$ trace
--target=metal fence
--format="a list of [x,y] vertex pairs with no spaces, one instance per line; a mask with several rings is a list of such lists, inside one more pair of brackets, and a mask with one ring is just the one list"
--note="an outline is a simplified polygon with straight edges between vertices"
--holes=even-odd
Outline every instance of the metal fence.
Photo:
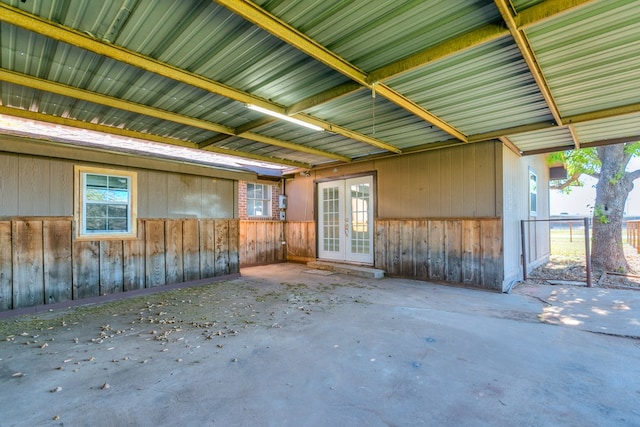
[[583,218],[542,219],[521,220],[521,245],[523,261],[523,279],[527,281],[527,235],[526,230],[529,223],[545,222],[549,223],[549,229],[560,228],[569,229],[571,243],[574,237],[573,234],[575,229],[579,228],[584,231],[584,256],[586,271],[586,286],[592,287],[592,274],[590,250],[590,218],[585,217]]
[[627,243],[635,248],[638,254],[640,254],[640,220],[634,220],[632,221],[626,221]]

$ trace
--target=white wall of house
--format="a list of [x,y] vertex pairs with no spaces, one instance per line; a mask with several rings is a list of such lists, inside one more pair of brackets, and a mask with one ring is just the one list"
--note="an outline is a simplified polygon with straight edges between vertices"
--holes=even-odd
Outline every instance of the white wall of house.
[[[503,235],[505,276],[503,286],[504,291],[514,282],[523,278],[522,267],[521,220],[532,220],[526,224],[527,272],[549,259],[550,252],[549,235],[549,222],[533,222],[533,220],[547,220],[550,212],[549,201],[549,185],[548,166],[544,155],[520,157],[507,148],[503,146],[503,163],[502,168],[503,180]],[[530,212],[529,174],[530,170],[535,173],[537,180],[537,207],[535,216]]]

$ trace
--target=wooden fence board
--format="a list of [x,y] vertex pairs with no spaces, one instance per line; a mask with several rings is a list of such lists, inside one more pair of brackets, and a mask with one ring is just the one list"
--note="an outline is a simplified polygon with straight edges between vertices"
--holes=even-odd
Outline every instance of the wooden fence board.
[[401,267],[401,229],[402,221],[394,220],[390,220],[388,223],[388,233],[387,235],[389,244],[387,248],[387,253],[389,257],[388,272],[391,275],[401,275],[402,272]]
[[183,248],[183,220],[165,220],[165,253],[166,283],[170,284],[175,283],[180,283],[184,281]]
[[482,247],[481,258],[481,284],[486,287],[499,289],[503,285],[499,279],[502,277],[502,264],[501,260],[502,246],[502,233],[500,221],[482,221],[481,226],[481,243]]
[[311,221],[299,221],[283,223],[282,230],[286,244],[282,254],[283,260],[302,261],[309,261],[315,259],[315,222]]
[[44,304],[43,248],[42,221],[13,221],[12,226],[13,252],[12,256],[13,268],[13,298],[14,308]]
[[183,238],[182,242],[183,250],[184,280],[189,281],[200,279],[200,262],[199,249],[200,245],[199,238],[199,233],[198,220],[193,219],[183,220],[182,228],[183,230]]
[[424,220],[416,220],[414,227],[414,244],[413,248],[414,266],[414,277],[426,280],[429,276],[429,246],[428,235],[429,237],[428,221]]
[[414,269],[414,254],[413,250],[414,230],[414,221],[405,221],[399,222],[400,230],[400,244],[399,248],[400,254],[400,271],[402,276],[412,276]]
[[254,256],[254,264],[266,259],[266,228],[264,222],[256,222],[256,231],[254,245],[255,249]]
[[480,283],[480,221],[476,220],[468,220],[464,222],[462,231],[463,235],[462,273],[463,274],[462,281],[469,284]]
[[217,276],[229,274],[229,228],[227,220],[215,220],[215,275]]
[[306,242],[305,251],[308,257],[315,259],[317,256],[316,249],[317,251],[317,243],[316,226],[315,222],[306,222],[306,227],[304,227],[304,242]]
[[374,244],[375,248],[374,253],[374,264],[379,268],[388,272],[388,263],[387,250],[388,240],[387,236],[388,226],[388,221],[376,221],[375,235]]
[[246,236],[247,228],[247,223],[244,221],[239,221],[238,226],[239,230],[238,231],[239,236],[238,245],[238,251],[239,265],[246,265],[246,258],[245,251],[246,253],[246,248],[247,234]]
[[80,299],[99,295],[99,287],[100,279],[99,275],[100,267],[100,251],[99,242],[95,241],[74,241],[73,246],[73,299]]
[[246,224],[246,229],[245,256],[245,265],[257,264],[257,225],[255,221],[253,221]]
[[63,220],[53,220],[51,221],[43,221],[43,244],[44,266],[44,282],[45,304],[55,303],[72,299],[72,294],[73,272],[71,244],[72,240],[72,225],[71,221]]
[[100,289],[99,291],[100,295],[108,295],[123,291],[123,242],[120,240],[105,240],[100,242]]
[[239,273],[240,269],[239,252],[239,220],[229,220],[229,242],[228,246],[229,258],[229,273],[232,274]]
[[13,308],[13,293],[12,286],[13,282],[12,271],[12,238],[11,221],[0,221],[0,311],[11,309]]
[[445,280],[445,249],[444,245],[445,237],[445,233],[444,220],[429,220],[429,265],[430,279],[441,280]]
[[278,248],[276,245],[276,241],[279,240],[277,223],[275,222],[268,222],[266,225],[266,259],[265,257],[266,263],[273,263],[277,262],[278,254]]
[[447,220],[445,224],[445,250],[446,280],[454,282],[462,282],[462,220]]
[[127,291],[145,288],[145,221],[138,221],[137,228],[138,239],[123,240],[123,290]]
[[286,247],[281,243],[286,242],[285,237],[285,222],[276,222],[276,234],[275,238],[276,254],[276,262],[282,262],[286,261]]
[[201,278],[210,278],[215,276],[215,235],[214,220],[200,220],[200,256]]
[[164,221],[160,220],[146,220],[145,240],[146,262],[146,287],[152,287],[166,285],[165,256],[165,228]]

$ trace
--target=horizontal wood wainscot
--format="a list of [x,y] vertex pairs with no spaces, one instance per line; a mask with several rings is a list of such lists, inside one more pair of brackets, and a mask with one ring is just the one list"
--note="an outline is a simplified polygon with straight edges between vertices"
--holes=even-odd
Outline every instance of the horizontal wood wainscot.
[[0,221],[0,311],[111,294],[139,289],[166,285],[239,273],[239,226],[237,219],[138,219],[138,239],[90,241],[73,239],[73,219],[65,218],[20,218]]
[[426,219],[380,219],[376,221],[375,254],[375,266],[386,271],[387,275],[428,280],[454,282],[491,289],[500,290],[503,279],[502,242],[502,222],[500,218],[460,218],[448,219],[438,218]]

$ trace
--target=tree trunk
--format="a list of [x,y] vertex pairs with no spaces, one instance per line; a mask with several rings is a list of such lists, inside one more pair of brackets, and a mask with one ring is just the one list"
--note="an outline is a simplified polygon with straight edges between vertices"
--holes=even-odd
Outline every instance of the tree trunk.
[[593,269],[614,272],[627,272],[629,267],[624,255],[622,239],[622,223],[627,196],[633,187],[632,179],[625,172],[626,164],[623,144],[617,144],[599,147],[597,151],[602,164],[600,176],[596,188],[596,196],[593,220],[592,263]]

